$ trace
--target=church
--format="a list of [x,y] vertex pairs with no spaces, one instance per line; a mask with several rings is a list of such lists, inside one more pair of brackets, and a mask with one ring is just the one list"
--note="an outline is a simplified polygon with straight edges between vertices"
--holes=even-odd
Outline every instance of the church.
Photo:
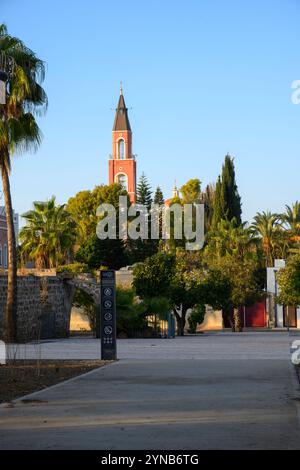
[[130,199],[132,203],[136,202],[136,163],[135,156],[132,152],[132,133],[128,115],[128,109],[126,106],[121,84],[120,95],[115,116],[112,133],[112,153],[109,162],[109,184],[118,183],[128,192]]
[[[126,106],[121,83],[118,105],[116,109],[112,132],[112,153],[109,160],[109,184],[118,183],[128,192],[131,203],[136,203],[136,161],[135,156],[132,152],[132,132],[128,115],[128,109]],[[251,307],[246,307],[241,310],[241,320],[243,327],[265,327],[267,324],[267,314],[264,300]],[[208,309],[204,322],[198,329],[198,331],[214,329],[223,329],[223,324],[222,313],[213,311]],[[175,184],[172,193],[172,198],[165,200],[165,205],[170,206],[175,198],[179,197],[179,192]],[[225,325],[226,328],[231,325]]]
[[[128,115],[128,109],[126,106],[121,83],[119,100],[116,110],[112,133],[112,153],[109,160],[109,184],[118,183],[128,192],[131,203],[136,203],[136,181],[137,177],[136,166],[136,157],[132,152],[132,132]],[[166,200],[165,203],[167,206],[171,205],[174,198],[179,198],[179,192],[175,183],[172,192],[172,197]]]

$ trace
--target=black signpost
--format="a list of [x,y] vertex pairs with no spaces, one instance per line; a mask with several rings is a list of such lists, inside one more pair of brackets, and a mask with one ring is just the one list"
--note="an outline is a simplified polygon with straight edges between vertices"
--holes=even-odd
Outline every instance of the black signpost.
[[116,334],[116,292],[115,271],[111,270],[104,270],[100,272],[100,288],[101,286],[100,295],[100,314],[101,336],[101,356],[102,360],[113,360],[117,359]]

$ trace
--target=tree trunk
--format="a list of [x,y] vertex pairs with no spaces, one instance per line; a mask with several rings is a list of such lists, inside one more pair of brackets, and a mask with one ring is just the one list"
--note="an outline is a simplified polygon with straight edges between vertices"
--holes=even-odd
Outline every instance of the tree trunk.
[[184,335],[185,320],[184,319],[180,317],[178,321],[177,319],[177,332],[178,336],[184,336]]
[[185,310],[183,306],[182,309],[181,316],[177,311],[175,307],[173,310],[176,318],[177,328],[177,335],[180,336],[184,336],[184,331],[186,320],[186,308]]
[[225,308],[222,310],[223,322],[225,322],[225,318],[228,322],[233,333],[234,331],[235,333],[235,328],[233,319],[231,313],[232,313],[231,309],[225,309]]
[[2,164],[1,169],[2,182],[5,205],[7,227],[8,253],[8,269],[7,292],[6,306],[4,319],[5,331],[5,341],[9,343],[17,341],[17,267],[16,244],[13,217],[13,211],[11,198],[9,177],[7,168],[5,164]]
[[240,332],[242,331],[242,327],[241,322],[239,310],[238,308],[234,308],[233,321],[234,319],[234,331],[236,332]]

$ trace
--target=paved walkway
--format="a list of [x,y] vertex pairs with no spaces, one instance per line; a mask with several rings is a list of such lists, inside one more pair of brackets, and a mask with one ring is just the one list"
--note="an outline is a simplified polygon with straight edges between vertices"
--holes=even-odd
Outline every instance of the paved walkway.
[[[174,340],[119,340],[119,354],[122,359],[118,362],[64,383],[34,394],[25,402],[18,401],[13,408],[2,406],[0,410],[0,449],[184,449],[300,449],[299,421],[297,411],[299,396],[293,371],[289,361],[289,345],[294,338],[286,333],[254,333],[232,334],[223,334],[181,338]],[[92,357],[96,347],[94,340],[74,340],[48,343],[49,348],[55,347],[57,353],[67,350],[70,344],[71,357]]]
[[[289,359],[289,345],[292,340],[300,338],[300,331],[293,330],[290,334],[286,332],[245,332],[241,334],[231,333],[209,333],[197,336],[179,337],[175,339],[128,339],[118,340],[118,358],[123,359],[226,359],[240,358],[271,359]],[[31,343],[24,345],[18,345],[12,348],[11,356],[22,358],[33,359],[40,357],[44,359],[100,359],[100,339],[79,338],[56,340],[45,340],[37,344]]]

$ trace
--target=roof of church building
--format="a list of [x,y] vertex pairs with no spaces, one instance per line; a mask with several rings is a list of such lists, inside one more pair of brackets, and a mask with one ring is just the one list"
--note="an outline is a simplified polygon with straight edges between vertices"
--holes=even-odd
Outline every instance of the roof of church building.
[[129,110],[126,107],[122,89],[122,87],[121,87],[119,100],[118,105],[116,109],[116,113],[113,127],[113,131],[131,131],[131,129],[127,111]]

